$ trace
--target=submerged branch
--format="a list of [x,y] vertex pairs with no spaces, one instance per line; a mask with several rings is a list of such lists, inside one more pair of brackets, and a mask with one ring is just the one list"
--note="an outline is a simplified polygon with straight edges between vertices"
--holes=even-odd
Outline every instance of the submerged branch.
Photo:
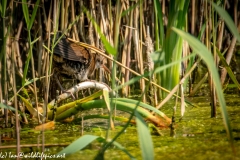
[[[89,80],[90,81],[85,81],[78,84],[69,89],[64,93],[60,95],[56,98],[56,104],[57,103],[61,102],[62,100],[66,99],[72,95],[73,94],[81,90],[87,89],[89,88],[93,88],[101,90],[105,89],[109,91],[111,91],[111,89],[107,84],[98,82],[97,81]],[[54,101],[55,101],[55,98],[53,101],[49,102],[52,103]]]

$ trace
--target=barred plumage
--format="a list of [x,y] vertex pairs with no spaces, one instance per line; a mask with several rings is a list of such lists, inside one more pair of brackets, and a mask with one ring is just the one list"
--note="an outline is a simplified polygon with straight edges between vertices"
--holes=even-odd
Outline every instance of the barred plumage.
[[96,54],[90,52],[89,49],[83,47],[77,44],[70,41],[65,37],[65,36],[61,38],[57,44],[54,49],[53,61],[54,61],[53,65],[54,69],[58,73],[70,76],[81,81],[87,80],[90,75],[94,72],[95,68],[99,67],[100,66],[95,64],[99,62],[96,55]]

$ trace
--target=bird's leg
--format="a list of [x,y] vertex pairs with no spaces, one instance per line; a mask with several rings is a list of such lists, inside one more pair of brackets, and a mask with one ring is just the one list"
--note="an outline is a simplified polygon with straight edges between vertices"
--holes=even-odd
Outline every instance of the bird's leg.
[[73,94],[73,93],[65,91],[67,90],[63,88],[59,81],[57,76],[55,75],[57,74],[54,74],[54,78],[55,78],[58,85],[63,93],[70,93],[73,99],[75,100],[75,98]]

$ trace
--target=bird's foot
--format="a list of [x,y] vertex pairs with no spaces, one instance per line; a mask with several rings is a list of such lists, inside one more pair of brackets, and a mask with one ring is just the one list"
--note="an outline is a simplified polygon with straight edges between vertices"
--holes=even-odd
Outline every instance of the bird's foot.
[[66,91],[68,90],[63,89],[62,92],[62,93],[66,93],[71,95],[73,100],[77,100],[76,99],[72,92]]
[[66,93],[71,94],[71,95],[74,101],[76,99],[72,92],[70,92],[63,88],[58,79],[56,75],[54,73],[54,76],[58,85],[60,88],[62,93]]

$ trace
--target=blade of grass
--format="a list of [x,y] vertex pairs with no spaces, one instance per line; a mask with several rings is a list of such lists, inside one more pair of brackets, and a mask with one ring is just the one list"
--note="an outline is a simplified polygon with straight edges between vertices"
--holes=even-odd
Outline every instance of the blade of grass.
[[154,151],[153,144],[150,132],[147,125],[142,117],[139,113],[135,111],[136,120],[137,124],[138,138],[139,138],[140,146],[142,152],[142,156],[143,160],[153,160],[154,158]]
[[[29,24],[29,16],[28,5],[26,0],[22,0],[22,7],[24,15],[25,20],[27,25]],[[27,28],[28,28],[28,27],[27,26]]]
[[226,24],[231,32],[237,39],[240,43],[240,37],[239,32],[234,23],[232,19],[229,15],[223,8],[218,6],[213,2],[211,2],[213,6],[218,13],[223,19],[226,23]]
[[1,10],[1,14],[2,18],[4,18],[7,4],[7,0],[3,0],[2,3],[2,5],[0,5]]
[[84,8],[84,12],[86,13],[88,17],[92,22],[98,33],[99,34],[102,41],[106,50],[107,50],[107,52],[113,55],[116,55],[117,53],[116,47],[115,49],[108,41],[104,35],[101,31],[100,27],[98,26],[95,20],[94,20],[86,9],[87,8]]
[[[58,153],[57,154],[57,155],[61,155],[65,154],[68,155],[76,152],[83,149],[84,148],[95,140],[100,141],[98,142],[102,142],[106,141],[105,139],[99,136],[89,135],[85,135],[76,140],[68,146]],[[115,146],[122,151],[128,155],[131,160],[135,160],[135,159],[121,144],[117,142],[113,142],[114,147]]]
[[11,106],[9,106],[3,103],[0,103],[0,108],[6,109],[10,110],[15,111],[15,108]]
[[35,19],[36,15],[40,0],[36,0],[38,1],[34,4],[34,8],[32,13],[31,18],[29,22],[28,24],[27,22],[28,26],[27,28],[28,28],[29,31],[31,29]]
[[216,48],[217,53],[223,65],[226,69],[228,73],[228,74],[232,80],[237,86],[240,90],[240,83],[239,85],[238,81],[235,76],[230,67],[227,63],[226,60],[220,51]]
[[[157,33],[159,33],[159,45],[162,47],[163,45],[165,33],[164,35],[164,28],[163,23],[164,25],[162,11],[160,3],[158,0],[154,0],[154,7],[155,11],[157,14],[156,18],[158,18],[158,25],[157,25],[159,29],[158,31],[157,27],[155,33],[157,37],[158,35]],[[159,48],[160,47],[156,47],[157,51]]]
[[91,143],[98,138],[99,138],[99,136],[89,135],[85,135],[76,140],[68,146],[58,153],[56,154],[59,155],[66,154],[66,155],[74,153],[82,149]]
[[230,123],[227,111],[226,106],[225,100],[222,91],[222,89],[219,77],[218,72],[215,65],[214,60],[211,53],[199,40],[188,33],[173,27],[172,30],[174,31],[185,40],[187,41],[194,51],[194,52],[198,53],[201,57],[206,63],[209,69],[210,70],[214,80],[214,85],[216,86],[216,90],[220,106],[222,111],[223,121],[225,125],[225,129],[226,129],[229,140],[232,145],[233,143],[233,135],[232,135]]

